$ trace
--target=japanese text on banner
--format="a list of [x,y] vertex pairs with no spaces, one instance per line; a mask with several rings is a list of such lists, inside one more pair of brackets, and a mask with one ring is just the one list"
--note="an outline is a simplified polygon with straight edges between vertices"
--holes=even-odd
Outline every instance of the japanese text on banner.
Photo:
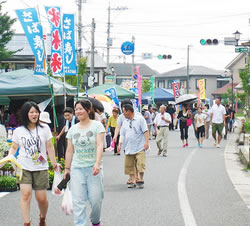
[[142,78],[139,72],[139,66],[136,66],[136,69],[137,73],[136,73],[138,76],[138,81],[137,85],[138,91],[138,103],[140,107],[142,103],[142,94],[141,90],[142,82]]
[[49,22],[51,26],[51,56],[50,65],[53,75],[58,76],[63,76],[63,68],[62,49],[62,35],[61,22],[60,7],[45,7],[46,12],[48,19]]
[[180,96],[180,83],[177,81],[173,81],[172,85],[173,89],[174,96],[175,100]]
[[35,69],[34,73],[37,74],[44,75],[45,73],[45,64],[44,47],[44,43],[42,38],[43,32],[41,24],[38,19],[38,16],[35,8],[29,8],[27,9],[22,9],[16,10],[16,13],[21,24],[23,28],[28,41],[31,47],[33,53],[35,57],[36,63]]
[[63,14],[63,33],[64,53],[64,71],[65,75],[75,75],[77,74],[76,63],[75,44],[74,25],[74,14]]
[[205,79],[201,79],[199,80],[198,81],[198,85],[199,91],[200,99],[205,99]]

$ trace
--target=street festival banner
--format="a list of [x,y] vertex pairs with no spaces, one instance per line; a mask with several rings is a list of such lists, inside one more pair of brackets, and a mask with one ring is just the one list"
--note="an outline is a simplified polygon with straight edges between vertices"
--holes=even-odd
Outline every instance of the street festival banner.
[[180,83],[176,80],[174,80],[172,84],[173,90],[175,100],[176,102],[176,100],[180,95]]
[[106,95],[110,96],[110,97],[118,107],[119,105],[119,101],[117,95],[116,89],[113,87],[114,88],[110,88],[104,91]]
[[64,74],[67,75],[75,75],[77,74],[76,63],[75,45],[74,22],[74,14],[63,14],[63,40],[64,50],[63,48],[64,54],[63,60],[64,62]]
[[138,81],[137,85],[138,91],[138,104],[141,111],[142,97],[141,87],[142,85],[142,78],[139,72],[139,66],[136,66],[136,73],[138,77]]
[[202,79],[198,80],[198,84],[199,96],[198,94],[199,98],[199,99],[204,100],[205,98],[205,79]]
[[62,49],[62,35],[61,22],[60,7],[45,7],[46,12],[51,28],[51,56],[50,65],[52,72],[54,76],[63,76],[63,68]]
[[35,8],[30,8],[26,9],[22,9],[16,10],[16,13],[19,20],[22,26],[28,41],[31,47],[33,53],[35,57],[35,61],[36,61],[34,74],[43,75],[45,74],[45,64],[46,66],[44,51],[44,44],[42,36],[43,36],[43,32],[41,24],[38,19],[38,16]]

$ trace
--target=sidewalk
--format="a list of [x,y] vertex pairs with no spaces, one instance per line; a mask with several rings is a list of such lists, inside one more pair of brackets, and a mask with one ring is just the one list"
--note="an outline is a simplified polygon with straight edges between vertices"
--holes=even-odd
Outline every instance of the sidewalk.
[[228,174],[235,188],[249,209],[250,209],[250,172],[244,170],[245,166],[240,162],[239,152],[236,141],[238,138],[238,134],[236,133],[232,133],[229,138],[231,139],[229,139],[225,148],[224,155],[225,163]]

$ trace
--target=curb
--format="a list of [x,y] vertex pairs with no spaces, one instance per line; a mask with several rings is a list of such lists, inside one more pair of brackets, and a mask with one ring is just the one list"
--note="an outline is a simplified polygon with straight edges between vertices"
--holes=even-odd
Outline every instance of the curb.
[[[239,149],[238,151],[236,140],[238,139],[238,135],[236,134],[231,134],[230,138],[227,143],[225,149],[224,154],[224,158],[227,172],[232,183],[234,187],[246,205],[249,210],[250,208],[250,172],[246,171],[243,170],[243,169],[245,165],[242,165],[242,164],[239,158]],[[242,159],[246,160],[244,154],[242,154]]]

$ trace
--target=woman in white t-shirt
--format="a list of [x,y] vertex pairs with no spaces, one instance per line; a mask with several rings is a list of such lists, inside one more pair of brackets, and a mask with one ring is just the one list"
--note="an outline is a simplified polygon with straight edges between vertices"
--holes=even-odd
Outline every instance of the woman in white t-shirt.
[[30,203],[32,196],[32,188],[34,189],[36,198],[40,211],[40,225],[46,225],[45,220],[48,208],[47,189],[49,185],[48,182],[48,164],[46,150],[47,150],[54,169],[57,167],[55,153],[53,145],[51,141],[52,135],[49,127],[45,124],[41,125],[39,122],[39,117],[40,111],[38,105],[31,101],[26,103],[22,106],[21,113],[21,126],[15,129],[12,140],[12,144],[8,155],[14,156],[19,146],[20,149],[17,161],[22,167],[23,171],[23,175],[22,179],[17,181],[20,185],[21,197],[20,204],[22,217],[25,225],[30,226]]
[[205,136],[205,130],[206,120],[207,116],[206,115],[202,113],[202,110],[199,106],[197,110],[199,112],[196,114],[194,118],[195,120],[195,126],[196,134],[198,142],[198,147],[202,148],[203,140]]
[[102,158],[105,129],[101,123],[93,119],[95,118],[91,102],[85,99],[76,102],[75,107],[75,113],[80,122],[70,128],[67,134],[68,144],[66,153],[65,174],[70,174],[71,178],[71,185],[74,219],[75,225],[86,225],[87,220],[86,217],[86,206],[88,200],[91,205],[91,212],[90,219],[93,225],[100,226],[102,202],[104,195],[104,190],[102,166]]

